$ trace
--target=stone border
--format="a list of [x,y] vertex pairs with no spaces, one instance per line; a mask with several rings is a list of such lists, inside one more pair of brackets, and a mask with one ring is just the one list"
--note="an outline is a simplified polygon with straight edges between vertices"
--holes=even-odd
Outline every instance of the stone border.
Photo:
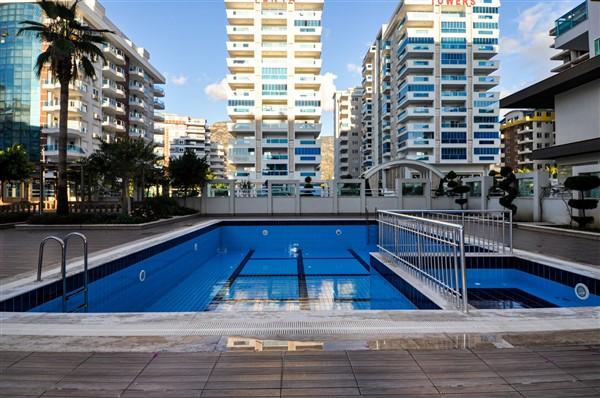
[[137,224],[63,224],[59,225],[45,224],[24,224],[15,225],[15,229],[28,231],[33,230],[71,230],[75,229],[98,230],[141,230],[159,226],[166,225],[201,217],[203,216],[198,212],[193,214],[181,216],[176,216],[166,219],[161,219],[147,223]]
[[525,230],[529,230],[548,233],[557,235],[568,236],[591,240],[600,241],[600,233],[586,231],[570,230],[543,224],[536,224],[516,222],[513,225],[517,228]]

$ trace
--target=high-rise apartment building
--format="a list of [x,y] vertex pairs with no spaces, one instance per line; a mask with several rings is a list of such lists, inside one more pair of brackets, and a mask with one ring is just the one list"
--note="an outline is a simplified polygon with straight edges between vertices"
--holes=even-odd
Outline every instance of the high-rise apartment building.
[[342,91],[337,91],[334,96],[334,138],[335,136],[334,149],[335,169],[334,173],[336,178],[340,178],[346,176],[357,178],[361,172],[361,155],[360,151],[362,142],[362,102],[363,90],[360,86]]
[[517,169],[534,171],[552,166],[552,162],[531,159],[531,155],[534,150],[545,148],[554,145],[554,111],[550,109],[540,109],[538,110],[517,110],[507,113],[501,122],[502,144],[502,165]]
[[[67,156],[70,161],[89,156],[98,146],[100,140],[109,141],[119,134],[153,140],[154,121],[161,118],[154,111],[164,109],[164,103],[157,98],[164,96],[164,90],[156,85],[165,83],[164,77],[150,62],[149,53],[143,48],[136,45],[109,20],[102,5],[96,0],[85,0],[80,2],[78,8],[81,21],[97,29],[107,29],[115,33],[104,34],[109,42],[102,47],[105,59],[98,58],[95,63],[96,79],[83,78],[71,83],[70,89]],[[0,100],[0,106],[4,121],[2,145],[6,146],[12,142],[26,142],[32,160],[39,160],[39,150],[34,147],[41,141],[41,153],[44,160],[53,162],[58,160],[58,137],[60,84],[52,78],[51,71],[46,67],[42,72],[41,82],[33,73],[33,65],[45,45],[31,34],[15,35],[21,21],[27,19],[43,22],[44,18],[39,6],[30,1],[16,1],[0,5],[0,13],[3,22],[1,30],[7,25],[0,47],[0,70],[11,70],[11,74],[0,79],[7,88],[5,98]],[[41,140],[37,137],[41,125]],[[23,127],[23,123],[29,124],[27,128]],[[18,47],[19,51],[10,51]]]
[[491,91],[499,82],[499,77],[492,74],[499,68],[499,61],[491,59],[498,53],[499,27],[499,0],[478,1],[475,6],[439,4],[430,0],[405,0],[400,3],[388,23],[382,26],[375,40],[363,59],[363,170],[397,159],[410,159],[434,164],[443,171],[453,170],[462,175],[482,175],[492,164],[500,163],[499,92]]
[[223,146],[216,142],[211,142],[211,133],[206,119],[198,118],[176,114],[166,113],[163,121],[157,122],[156,127],[162,132],[163,150],[166,164],[170,159],[179,158],[188,150],[192,150],[199,158],[206,158],[210,166],[212,174],[217,178],[225,178],[225,166],[226,160]]
[[321,17],[324,0],[269,1],[241,0],[225,0],[227,19],[227,48],[228,54],[227,63],[230,73],[226,78],[231,89],[228,99],[229,129],[234,137],[229,152],[229,160],[235,167],[234,178],[261,182],[266,180],[320,178],[319,166],[321,159],[321,151],[317,139],[321,129],[320,73],[321,69]]

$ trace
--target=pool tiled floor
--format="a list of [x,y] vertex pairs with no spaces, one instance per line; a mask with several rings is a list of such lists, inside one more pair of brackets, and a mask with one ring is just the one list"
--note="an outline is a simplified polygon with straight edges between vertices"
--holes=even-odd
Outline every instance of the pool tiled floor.
[[350,397],[360,396],[385,398],[398,397],[522,397],[600,397],[600,348],[591,346],[436,351],[432,350],[346,351],[316,352],[256,352],[140,353],[72,353],[0,352],[0,397],[34,396],[41,397],[202,397]]

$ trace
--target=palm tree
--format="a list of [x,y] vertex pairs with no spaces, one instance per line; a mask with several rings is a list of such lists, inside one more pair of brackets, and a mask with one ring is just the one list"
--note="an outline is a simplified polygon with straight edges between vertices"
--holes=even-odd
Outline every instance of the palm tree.
[[118,137],[113,142],[102,142],[99,150],[90,156],[90,161],[95,164],[96,169],[102,170],[105,182],[110,181],[112,184],[120,186],[122,211],[123,215],[128,215],[131,210],[129,197],[131,181],[139,172],[139,170],[155,166],[159,158],[154,152],[154,144],[147,142],[142,138],[132,138],[128,136]]
[[44,66],[48,65],[54,78],[60,83],[60,106],[58,150],[57,214],[62,215],[68,214],[67,172],[67,132],[68,118],[69,84],[80,76],[94,78],[95,74],[94,62],[97,58],[104,59],[102,50],[97,46],[106,42],[103,33],[113,33],[107,30],[95,29],[85,25],[77,19],[77,7],[79,0],[74,1],[69,7],[65,2],[40,0],[39,4],[49,21],[45,24],[30,20],[20,22],[26,26],[20,29],[18,34],[25,32],[32,32],[46,43],[46,49],[38,56],[35,67],[36,74],[40,78]]

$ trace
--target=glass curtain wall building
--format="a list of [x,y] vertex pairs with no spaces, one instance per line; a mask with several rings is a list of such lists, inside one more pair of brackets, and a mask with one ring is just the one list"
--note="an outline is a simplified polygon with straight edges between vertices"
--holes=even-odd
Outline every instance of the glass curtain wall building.
[[32,3],[9,3],[0,5],[0,149],[5,149],[16,144],[22,145],[26,150],[31,161],[38,162],[40,155],[40,81],[36,76],[34,70],[36,59],[41,50],[41,41],[32,35],[17,35],[20,26],[18,21],[29,20],[41,22],[42,18],[40,7]]

